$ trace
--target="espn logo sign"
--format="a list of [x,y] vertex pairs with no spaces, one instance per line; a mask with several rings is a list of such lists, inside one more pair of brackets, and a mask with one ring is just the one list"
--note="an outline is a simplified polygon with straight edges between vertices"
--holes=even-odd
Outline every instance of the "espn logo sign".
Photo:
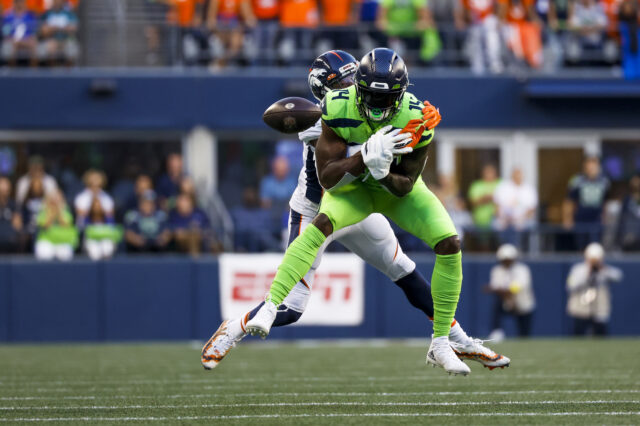
[[[235,271],[233,278],[231,293],[231,297],[234,302],[251,302],[260,303],[264,298],[265,293],[269,290],[272,281],[276,273],[269,273],[263,274],[252,272]],[[325,273],[317,272],[313,286],[313,291],[326,302],[330,302],[334,298],[340,299],[344,301],[349,301],[352,294],[353,276],[349,273]]]
[[[338,326],[357,325],[363,321],[364,299],[364,262],[353,254],[326,254],[323,258],[321,265],[316,273],[310,299],[304,314],[298,323],[305,325],[334,325]],[[243,315],[262,301],[272,282],[277,268],[282,259],[281,254],[263,254],[255,255],[233,254],[225,254],[220,257],[220,288],[221,310],[224,318],[233,318]]]

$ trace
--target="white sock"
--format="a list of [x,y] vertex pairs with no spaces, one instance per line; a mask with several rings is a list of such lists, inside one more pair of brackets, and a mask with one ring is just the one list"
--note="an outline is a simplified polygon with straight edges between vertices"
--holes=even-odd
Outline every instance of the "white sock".
[[451,326],[449,337],[451,341],[456,343],[465,345],[470,343],[471,339],[469,337],[465,332],[457,321],[452,327]]
[[243,327],[244,326],[243,322],[246,317],[247,316],[236,319],[230,320],[227,326],[227,330],[229,335],[235,340],[241,340],[246,334]]
[[448,336],[442,336],[438,337],[435,337],[437,338],[432,337],[432,344],[441,345],[447,345],[449,344],[449,340]]

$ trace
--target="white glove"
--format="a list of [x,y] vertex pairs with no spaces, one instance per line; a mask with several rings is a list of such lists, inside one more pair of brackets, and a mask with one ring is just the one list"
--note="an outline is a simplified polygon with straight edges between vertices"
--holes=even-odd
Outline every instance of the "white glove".
[[382,179],[388,175],[394,155],[409,153],[414,149],[404,146],[411,141],[411,135],[407,134],[399,134],[401,129],[392,130],[392,126],[385,126],[370,137],[368,141],[363,144],[362,151],[363,161],[368,168],[372,176],[377,180]]

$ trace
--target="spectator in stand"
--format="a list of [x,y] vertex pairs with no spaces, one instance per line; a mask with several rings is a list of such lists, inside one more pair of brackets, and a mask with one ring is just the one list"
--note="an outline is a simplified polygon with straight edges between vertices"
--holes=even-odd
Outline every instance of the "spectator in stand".
[[295,177],[291,175],[288,159],[284,156],[277,156],[272,162],[271,167],[272,169],[270,174],[262,179],[260,187],[260,195],[263,205],[268,207],[275,203],[282,202],[288,202],[297,185],[297,181]]
[[607,26],[603,50],[603,59],[610,64],[617,62],[620,58],[620,49],[619,45],[620,39],[620,27],[618,18],[623,0],[600,0],[601,3],[607,17]]
[[85,185],[85,189],[75,197],[74,204],[76,216],[76,222],[79,229],[83,229],[89,219],[89,213],[95,199],[97,201],[107,220],[113,222],[114,214],[114,202],[110,195],[103,190],[106,184],[106,177],[104,173],[95,169],[90,169],[83,175],[83,181]]
[[153,191],[153,183],[150,175],[142,174],[137,177],[135,181],[134,188],[134,192],[133,196],[126,201],[124,205],[124,211],[127,212],[131,210],[135,210],[138,206],[140,197],[148,191]]
[[256,27],[253,36],[253,42],[257,50],[256,57],[258,65],[274,65],[276,56],[275,55],[276,38],[278,34],[279,26],[280,5],[278,0],[253,0],[252,3],[254,14],[257,20]]
[[502,319],[504,315],[511,315],[516,319],[519,337],[529,337],[531,328],[531,321],[536,304],[535,297],[532,286],[530,269],[526,264],[517,261],[518,257],[518,251],[516,247],[510,244],[504,244],[497,250],[497,257],[499,264],[492,268],[490,281],[487,291],[496,295],[493,320],[493,330],[488,339],[502,340],[505,334],[502,328]]
[[[43,181],[41,178],[36,177],[30,181],[24,201],[21,208],[22,217],[28,237],[31,239],[34,237],[37,230],[37,217],[42,208],[43,203],[46,195],[44,190]],[[49,192],[51,193],[57,190],[57,188]]]
[[514,65],[525,62],[531,67],[536,68],[541,68],[543,58],[542,37],[541,32],[542,26],[535,9],[535,0],[498,0],[498,17],[503,25],[505,40],[516,61]]
[[210,0],[208,7],[207,27],[213,32],[214,40],[212,48],[214,60],[211,65],[216,69],[224,67],[230,62],[237,62],[241,56],[244,39],[244,30],[254,28],[256,24],[256,20],[252,10],[250,0]]
[[203,52],[206,52],[209,48],[208,32],[204,24],[204,18],[205,0],[168,0],[169,7],[170,5],[168,20],[181,39],[182,43],[182,59],[188,64],[193,64],[200,63],[204,58]]
[[472,71],[476,74],[484,74],[488,71],[494,74],[502,73],[504,69],[502,58],[502,45],[498,20],[495,14],[496,0],[460,0],[454,10],[455,22],[457,30],[466,31],[467,37],[465,50],[469,57]]
[[564,46],[570,4],[572,4],[572,0],[536,0],[535,7],[539,18],[543,25],[542,32],[544,45],[543,56],[543,65],[546,72],[551,73],[557,70],[563,64]]
[[567,198],[563,204],[563,224],[566,229],[576,231],[578,249],[582,249],[590,242],[600,240],[602,227],[602,212],[610,187],[610,180],[601,173],[600,160],[596,157],[587,157],[583,164],[583,173],[572,178],[569,183]]
[[2,176],[0,179],[0,253],[15,253],[20,251],[22,244],[22,240],[21,236],[23,227],[22,217],[15,203],[11,198],[11,181],[6,177]]
[[169,216],[169,226],[173,234],[175,244],[178,251],[195,256],[200,254],[206,241],[210,235],[210,225],[209,220],[205,213],[200,209],[196,207],[194,198],[186,193],[182,193],[177,197],[176,206],[171,212]]
[[127,250],[133,252],[160,252],[166,250],[171,238],[171,234],[167,224],[167,216],[165,212],[156,208],[156,195],[153,191],[149,190],[140,196],[138,209],[130,211],[125,215],[125,238]]
[[321,0],[321,21],[324,28],[320,36],[320,40],[316,50],[320,52],[324,52],[333,49],[338,49],[350,51],[358,48],[358,32],[354,30],[353,26],[358,23],[358,4],[357,0]]
[[495,224],[497,230],[503,232],[503,240],[516,245],[516,247],[522,247],[521,240],[523,232],[528,231],[534,226],[536,210],[538,205],[538,198],[537,193],[534,187],[524,182],[522,170],[516,167],[512,172],[511,180],[504,180],[500,182],[496,188],[494,194],[494,202],[496,206],[497,212]]
[[360,0],[358,3],[360,7],[358,18],[360,33],[359,37],[361,49],[359,50],[367,52],[379,46],[385,46],[387,43],[386,36],[377,28],[376,24],[379,7],[379,0]]
[[617,39],[619,35],[619,25],[618,18],[623,0],[599,0],[602,6],[607,17],[607,37],[611,39]]
[[294,63],[298,63],[306,65],[312,61],[315,55],[311,48],[312,48],[315,27],[317,28],[319,19],[318,14],[318,5],[317,0],[280,0],[280,23],[282,31],[282,37],[278,49],[278,54],[281,62],[285,65],[290,65]]
[[16,187],[16,201],[17,207],[21,210],[25,229],[29,237],[34,237],[37,230],[37,217],[46,196],[55,192],[58,188],[55,179],[44,172],[43,161],[41,157],[35,156],[29,159],[28,173],[18,180]]
[[473,182],[469,189],[468,196],[471,203],[473,220],[476,227],[485,230],[490,229],[496,213],[496,208],[494,202],[494,196],[495,190],[500,182],[495,165],[488,164],[483,167],[481,179]]
[[78,239],[78,233],[73,223],[73,217],[66,204],[61,192],[57,189],[48,194],[45,198],[42,208],[37,217],[38,232],[35,244],[35,257],[39,260],[55,260],[67,261],[73,258],[74,249],[77,245]]
[[87,253],[92,260],[98,260],[112,257],[115,252],[116,246],[120,238],[120,231],[115,226],[113,198],[103,190],[106,183],[106,177],[103,172],[92,169],[85,173],[83,180],[87,188],[75,197],[74,203],[76,214],[76,221],[78,228],[84,232],[84,246]]
[[567,59],[571,62],[578,62],[584,59],[584,50],[595,50],[602,49],[608,23],[603,5],[595,0],[576,0],[571,10],[569,18],[569,25],[570,35],[567,48]]
[[183,162],[182,155],[177,153],[172,153],[167,156],[166,163],[166,172],[156,181],[156,188],[159,198],[161,208],[166,211],[170,210],[168,205],[173,203],[172,199],[178,195],[180,191],[180,184],[185,174],[183,170]]
[[623,275],[619,269],[604,263],[604,248],[598,243],[590,243],[584,253],[585,261],[575,265],[571,269],[567,281],[568,300],[567,307],[567,312],[573,319],[573,334],[577,336],[585,335],[591,330],[595,336],[606,336],[607,328],[611,313],[611,297],[609,287],[611,282],[621,282]]
[[272,217],[270,211],[262,208],[256,187],[246,187],[243,191],[243,200],[242,205],[231,210],[234,226],[235,250],[242,252],[250,252],[281,251],[281,246],[280,241],[275,237],[272,228]]
[[637,174],[630,179],[629,186],[629,193],[624,199],[620,210],[616,235],[616,244],[624,251],[640,251],[640,174]]
[[53,4],[51,8],[45,12],[42,18],[41,35],[44,45],[45,57],[52,65],[61,59],[69,65],[75,64],[78,54],[78,48],[76,36],[78,25],[77,17],[73,10],[68,6],[65,0],[53,0]]
[[[175,14],[171,13],[170,7],[174,2],[174,0],[143,0],[144,11],[147,24],[144,29],[147,50],[145,60],[146,65],[161,65],[163,56],[162,47],[163,49],[162,18],[166,17],[170,24],[175,25],[177,19]],[[182,0],[175,0],[178,2]]]
[[5,11],[3,18],[2,29],[3,40],[2,43],[2,58],[11,65],[16,65],[18,60],[27,59],[33,67],[38,65],[37,52],[37,37],[38,23],[36,15],[27,9],[26,0],[14,0],[12,9]]
[[640,21],[640,8],[637,0],[625,0],[620,7],[619,19],[620,23],[620,29],[623,71],[625,78],[631,80],[636,79],[640,79],[640,31],[639,25]]
[[[415,57],[427,61],[436,56],[440,49],[440,40],[426,0],[382,0],[379,9],[377,21],[378,28],[389,37],[388,45],[406,60]],[[420,52],[414,56],[413,52]]]
[[[181,180],[179,188],[179,194],[186,194],[190,196],[194,201],[197,206],[197,193],[196,189],[195,184],[192,178],[188,176],[184,176]],[[174,206],[170,206],[173,208]]]
[[43,157],[37,156],[33,156],[29,158],[27,174],[18,179],[16,186],[16,201],[19,207],[22,207],[27,197],[28,192],[34,180],[39,181],[42,187],[43,192],[43,196],[48,194],[57,189],[57,183],[53,177],[45,173]]

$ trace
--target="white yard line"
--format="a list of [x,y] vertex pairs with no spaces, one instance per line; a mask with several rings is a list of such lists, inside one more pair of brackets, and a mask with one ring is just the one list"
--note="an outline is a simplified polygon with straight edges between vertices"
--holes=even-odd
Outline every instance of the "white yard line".
[[295,418],[369,417],[522,417],[529,416],[533,417],[562,416],[592,416],[596,415],[609,416],[640,416],[640,412],[610,412],[553,412],[541,413],[535,412],[491,413],[470,413],[466,414],[445,412],[441,413],[346,413],[302,414],[278,414],[256,415],[236,415],[202,416],[150,417],[88,417],[46,418],[36,417],[7,419],[1,418],[0,422],[38,422],[105,421],[110,422],[121,421],[178,421],[221,420],[266,419],[274,418],[278,419]]
[[182,409],[205,408],[235,408],[258,407],[300,407],[317,406],[321,407],[326,406],[417,406],[421,407],[440,406],[476,406],[499,405],[585,405],[608,404],[640,404],[640,400],[604,400],[570,401],[544,400],[542,401],[503,401],[491,402],[487,401],[475,402],[348,402],[314,402],[292,403],[256,403],[234,404],[210,404],[188,405],[136,405],[114,406],[36,406],[26,407],[22,406],[0,407],[0,411],[50,410],[109,410],[132,409]]
[[[48,381],[44,380],[36,381],[9,380],[5,379],[0,380],[0,386],[9,386],[22,387],[31,385],[35,386],[48,385],[62,386],[77,385],[147,385],[206,383],[212,383],[211,378],[184,378],[180,379],[163,379],[159,380],[149,379],[139,379],[118,381],[112,380],[54,380]],[[346,376],[327,376],[317,377],[311,376],[299,377],[277,376],[275,379],[281,382],[326,382],[345,381],[350,382],[354,380],[378,382],[383,381],[418,381],[439,379],[444,380],[450,379],[447,375],[427,376],[370,376],[366,377],[360,376]],[[603,375],[579,374],[509,374],[501,375],[497,374],[491,376],[492,380],[543,379],[559,379],[588,380],[601,379]],[[266,378],[225,378],[224,383],[259,383],[264,382]],[[610,379],[632,379],[632,375],[626,374],[607,375]],[[486,376],[482,375],[466,377],[465,380],[486,380]],[[268,378],[269,381],[275,378]]]
[[378,396],[382,397],[405,396],[442,396],[465,395],[486,395],[543,394],[607,394],[630,393],[640,393],[640,389],[604,389],[598,390],[584,389],[555,390],[497,391],[462,391],[406,392],[291,392],[228,393],[192,394],[148,395],[111,395],[89,396],[85,395],[77,396],[18,396],[0,397],[0,401],[41,400],[87,400],[110,399],[163,399],[196,398],[237,397],[303,397],[336,396],[340,397],[349,396]]

